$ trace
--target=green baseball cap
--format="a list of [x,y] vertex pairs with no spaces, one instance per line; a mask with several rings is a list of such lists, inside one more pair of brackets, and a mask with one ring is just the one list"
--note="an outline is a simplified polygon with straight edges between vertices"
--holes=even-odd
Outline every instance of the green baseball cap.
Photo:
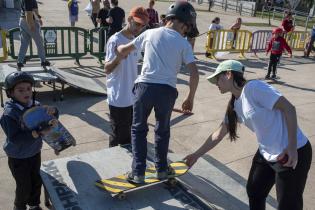
[[213,84],[216,84],[217,80],[217,78],[216,76],[220,74],[222,72],[230,71],[234,71],[242,73],[244,73],[244,69],[245,69],[244,65],[240,62],[235,60],[227,60],[222,62],[221,62],[218,66],[213,74],[208,77],[207,78],[208,81]]

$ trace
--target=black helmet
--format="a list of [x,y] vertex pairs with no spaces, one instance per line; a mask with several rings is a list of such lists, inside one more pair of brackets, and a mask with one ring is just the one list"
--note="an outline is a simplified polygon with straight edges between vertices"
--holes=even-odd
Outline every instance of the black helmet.
[[10,97],[8,93],[9,93],[9,91],[13,89],[17,84],[23,82],[30,82],[33,87],[35,83],[33,76],[25,72],[21,71],[15,71],[17,72],[13,72],[6,76],[4,84],[4,88],[8,96],[9,97]]
[[194,37],[198,35],[198,30],[196,26],[196,16],[197,16],[196,12],[194,8],[189,2],[183,1],[177,1],[171,5],[168,9],[166,16],[167,19],[174,18],[175,18],[191,27],[188,33],[187,34],[188,37]]

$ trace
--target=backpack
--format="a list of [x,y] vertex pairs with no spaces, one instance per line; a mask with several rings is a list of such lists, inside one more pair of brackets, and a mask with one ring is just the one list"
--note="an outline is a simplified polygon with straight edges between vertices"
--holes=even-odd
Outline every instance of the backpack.
[[72,1],[70,8],[70,11],[71,15],[76,16],[78,15],[78,2],[76,1]]

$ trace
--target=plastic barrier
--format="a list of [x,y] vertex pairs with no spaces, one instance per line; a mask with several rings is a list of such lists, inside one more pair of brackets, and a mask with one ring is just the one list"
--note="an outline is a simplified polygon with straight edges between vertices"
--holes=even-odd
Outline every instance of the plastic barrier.
[[308,32],[299,31],[295,31],[293,32],[284,34],[284,37],[291,48],[292,50],[296,50],[299,51],[304,50],[308,40],[309,35],[310,36]]
[[7,59],[8,55],[6,41],[6,31],[2,30],[0,30],[0,62],[2,62]]
[[209,31],[207,35],[206,50],[206,56],[210,58],[215,58],[215,53],[218,52],[239,52],[242,57],[245,57],[244,54],[246,52],[250,49],[250,45],[252,34],[252,33],[246,30],[239,30],[236,32],[233,30],[220,30],[216,31]]
[[252,52],[256,55],[257,52],[262,52],[266,50],[267,46],[269,43],[272,37],[272,31],[270,30],[258,30],[260,31],[256,31],[252,34],[251,47],[250,46],[251,52]]

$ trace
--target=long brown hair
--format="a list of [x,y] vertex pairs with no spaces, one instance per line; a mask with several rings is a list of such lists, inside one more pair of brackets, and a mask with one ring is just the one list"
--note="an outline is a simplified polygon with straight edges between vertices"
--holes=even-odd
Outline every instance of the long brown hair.
[[[227,106],[226,113],[227,119],[228,117],[228,122],[227,127],[229,132],[229,136],[231,141],[236,141],[236,138],[238,138],[237,131],[237,115],[234,109],[235,96],[232,94],[229,102]],[[234,71],[230,71],[233,75],[233,84],[235,88],[242,88],[246,83],[247,82],[242,73]]]

